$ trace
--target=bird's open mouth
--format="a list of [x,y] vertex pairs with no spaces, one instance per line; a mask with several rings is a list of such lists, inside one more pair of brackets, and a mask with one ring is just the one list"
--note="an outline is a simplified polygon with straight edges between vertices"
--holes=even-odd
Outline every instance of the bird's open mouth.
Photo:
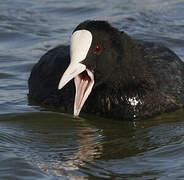
[[94,82],[94,76],[92,72],[90,70],[86,69],[86,70],[79,74],[74,78],[76,89],[75,99],[74,106],[74,115],[77,116],[78,116],[84,104],[92,89]]
[[92,72],[86,68],[86,66],[80,63],[76,63],[74,64],[70,64],[69,66],[63,75],[60,81],[59,86],[58,88],[60,89],[66,85],[70,80],[74,78],[75,85],[76,89],[74,107],[74,116],[78,116],[86,100],[91,92],[92,88],[94,84],[94,76]]

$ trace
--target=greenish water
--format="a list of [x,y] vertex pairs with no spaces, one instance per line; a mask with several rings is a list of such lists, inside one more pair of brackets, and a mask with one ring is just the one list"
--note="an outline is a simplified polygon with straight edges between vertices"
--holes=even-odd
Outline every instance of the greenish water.
[[134,122],[124,122],[104,119],[86,115],[87,118],[74,119],[72,116],[59,113],[47,112],[36,112],[28,113],[8,114],[0,116],[0,140],[1,144],[0,149],[0,179],[11,179],[12,176],[16,179],[58,179],[62,178],[71,179],[149,179],[159,178],[162,179],[169,178],[174,179],[179,177],[183,177],[183,169],[184,161],[183,157],[184,139],[184,123],[183,119],[184,111],[180,111],[170,114],[163,115],[156,118]]
[[104,1],[94,1],[88,2],[81,0],[75,2],[68,0],[62,1],[58,0],[32,1],[17,0],[11,1],[10,0],[4,1],[0,0],[0,114],[0,179],[4,180],[9,179],[25,180],[40,179],[48,180],[71,179],[92,180],[111,179],[118,180],[122,179],[133,180],[140,180],[157,179],[161,180],[170,179],[184,179],[184,160],[183,156],[184,142],[184,111],[183,109],[173,113],[166,114],[156,117],[139,121],[127,121],[123,122],[115,120],[102,118],[87,114],[82,114],[80,119],[74,119],[71,114],[63,114],[57,109],[50,109],[36,105],[32,105],[27,98],[28,89],[27,82],[30,73],[33,66],[45,52],[59,44],[69,44],[69,37],[74,27],[82,21],[88,19],[104,19],[110,21],[115,27],[125,31],[133,37],[149,41],[160,42],[169,47],[179,55],[182,60],[184,60],[184,0],[173,1],[169,0],[150,0],[149,2],[144,0]]

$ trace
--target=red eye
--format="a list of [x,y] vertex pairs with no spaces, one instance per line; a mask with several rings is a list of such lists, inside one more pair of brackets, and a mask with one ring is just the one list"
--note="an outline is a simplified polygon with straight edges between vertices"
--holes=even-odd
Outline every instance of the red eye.
[[102,50],[102,46],[101,45],[97,45],[94,50],[95,53],[97,54],[101,52]]

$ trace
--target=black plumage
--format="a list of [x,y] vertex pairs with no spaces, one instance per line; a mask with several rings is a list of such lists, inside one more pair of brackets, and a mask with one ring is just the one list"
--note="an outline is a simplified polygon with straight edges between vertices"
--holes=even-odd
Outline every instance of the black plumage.
[[[76,27],[75,31],[82,29],[89,30],[93,36],[93,40],[90,48],[85,60],[82,63],[94,73],[95,81],[94,87],[85,104],[82,110],[83,112],[92,113],[107,117],[118,119],[130,119],[147,117],[166,112],[170,112],[183,107],[184,101],[184,64],[175,53],[162,45],[148,42],[134,40],[125,33],[119,31],[108,23],[104,21],[85,21]],[[71,112],[73,108],[75,89],[73,81],[69,82],[62,90],[57,90],[59,82],[62,75],[68,66],[70,61],[69,46],[59,46],[47,52],[33,68],[29,80],[29,97],[43,104],[63,107],[65,111]],[[102,45],[102,51],[99,53],[94,53],[94,49],[97,44]]]

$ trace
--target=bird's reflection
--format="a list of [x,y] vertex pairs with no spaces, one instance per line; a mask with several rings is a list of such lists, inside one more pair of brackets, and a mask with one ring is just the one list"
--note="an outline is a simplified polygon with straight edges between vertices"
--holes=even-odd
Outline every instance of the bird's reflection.
[[[52,163],[51,168],[53,173],[57,176],[73,179],[82,179],[80,180],[86,179],[82,174],[80,175],[74,175],[76,174],[71,172],[71,171],[75,172],[86,165],[86,163],[91,162],[96,159],[100,158],[103,150],[103,145],[102,141],[103,139],[102,130],[95,128],[97,127],[92,126],[89,124],[84,120],[77,120],[79,119],[75,120],[79,122],[77,122],[78,131],[76,135],[77,136],[79,137],[78,148],[78,150],[70,157],[69,157],[67,161],[62,161],[64,162],[59,161]],[[44,163],[39,162],[37,164],[41,170],[45,172],[46,174],[50,174],[50,172]],[[68,170],[71,173],[67,173]]]
[[[119,165],[123,165],[130,161],[128,159],[134,157],[138,163],[139,161],[139,154],[143,155],[148,154],[152,157],[152,150],[178,142],[183,141],[183,127],[184,129],[183,117],[184,111],[178,112],[153,118],[149,120],[136,121],[132,122],[123,122],[98,118],[89,116],[85,119],[74,119],[69,115],[62,115],[58,113],[33,113],[15,118],[20,120],[16,124],[16,128],[21,130],[16,133],[19,138],[19,132],[22,142],[22,130],[24,134],[24,143],[21,149],[26,148],[26,153],[20,151],[24,155],[41,169],[46,174],[59,176],[63,178],[74,179],[87,179],[91,174],[96,176],[98,169],[102,174],[112,172],[116,169],[116,161]],[[111,161],[115,163],[111,170],[109,163],[106,171],[106,163]],[[20,119],[24,119],[21,122]]]

